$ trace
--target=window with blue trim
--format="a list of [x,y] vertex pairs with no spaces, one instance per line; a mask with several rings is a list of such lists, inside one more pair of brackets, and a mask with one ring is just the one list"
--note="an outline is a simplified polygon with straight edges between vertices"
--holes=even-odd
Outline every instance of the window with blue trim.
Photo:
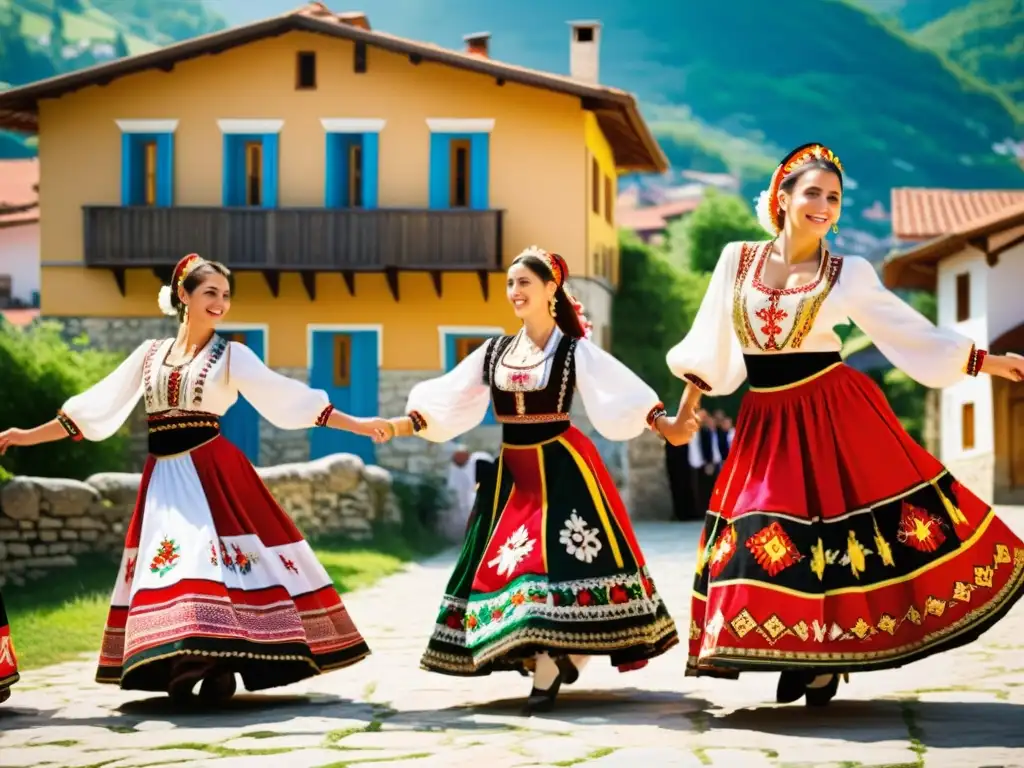
[[378,133],[331,133],[326,134],[325,181],[325,205],[329,208],[377,208]]
[[270,208],[277,207],[278,143],[278,134],[226,134],[224,138],[223,201],[224,206],[244,206]]
[[124,133],[122,137],[122,205],[141,206],[171,206],[173,201],[173,133]]
[[489,133],[454,134],[432,133],[431,138],[430,186],[430,207],[436,209],[465,208],[475,210],[486,210],[489,206]]
[[[445,348],[446,372],[451,371],[463,360],[488,341],[492,336],[464,334],[447,334]],[[493,411],[493,404],[489,404],[487,412],[482,423],[486,425],[493,425],[497,423]]]

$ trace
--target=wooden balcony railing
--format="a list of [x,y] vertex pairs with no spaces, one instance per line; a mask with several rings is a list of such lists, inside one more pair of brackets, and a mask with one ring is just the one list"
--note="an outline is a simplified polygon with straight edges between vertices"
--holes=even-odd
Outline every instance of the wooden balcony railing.
[[491,210],[362,209],[177,207],[84,206],[84,258],[87,266],[122,270],[128,268],[164,268],[175,264],[183,255],[193,252],[222,262],[234,270],[289,272],[330,272],[428,270],[432,271],[463,270],[490,271],[501,269],[503,211]]

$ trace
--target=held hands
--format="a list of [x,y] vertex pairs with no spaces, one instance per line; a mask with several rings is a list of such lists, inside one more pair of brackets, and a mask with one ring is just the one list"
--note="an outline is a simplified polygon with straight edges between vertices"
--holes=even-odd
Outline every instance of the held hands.
[[1016,382],[1024,382],[1024,357],[1011,353],[1006,355],[987,355],[984,359],[981,371],[992,376],[998,376]]
[[695,411],[688,416],[684,417],[673,417],[665,416],[659,417],[655,425],[658,431],[671,445],[676,446],[684,445],[690,441],[699,429],[699,423]]
[[358,420],[359,426],[358,433],[371,438],[374,443],[381,444],[385,443],[397,435],[394,425],[389,420],[382,418],[363,418]]

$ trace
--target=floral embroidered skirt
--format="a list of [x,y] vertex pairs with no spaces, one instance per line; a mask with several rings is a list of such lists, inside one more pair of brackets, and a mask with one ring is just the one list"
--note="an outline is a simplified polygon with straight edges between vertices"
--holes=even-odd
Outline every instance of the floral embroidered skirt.
[[2,595],[0,593],[0,695],[20,679],[14,645],[11,635]]
[[96,680],[135,690],[166,691],[174,659],[184,656],[216,660],[239,673],[247,690],[259,690],[284,685],[357,662],[369,654],[368,647],[354,625],[327,572],[241,452],[230,441],[215,434],[190,451],[164,457],[150,456],[145,466],[137,503],[126,536],[126,543],[103,638]]
[[907,435],[878,388],[866,375],[839,364],[801,384],[747,394],[741,407],[733,446],[715,487],[700,542],[692,606],[687,674],[734,677],[742,670],[818,669],[837,672],[893,668],[971,642],[1004,616],[1020,596],[1024,575],[1024,545],[988,505],[955,480],[937,460]]
[[606,656],[623,671],[639,667],[678,643],[676,628],[652,582],[621,499],[594,445],[579,431],[563,422],[553,431],[557,435],[541,442],[552,425],[518,426],[516,444],[510,444],[509,426],[493,478],[481,482],[463,549],[444,596],[422,665],[426,670],[455,675],[481,675],[500,670],[529,670],[538,651]]

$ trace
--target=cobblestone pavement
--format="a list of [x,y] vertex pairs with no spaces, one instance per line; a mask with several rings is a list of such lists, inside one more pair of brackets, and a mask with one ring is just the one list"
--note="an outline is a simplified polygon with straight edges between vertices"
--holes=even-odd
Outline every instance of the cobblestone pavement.
[[[512,673],[477,679],[450,678],[422,672],[417,664],[455,553],[447,553],[347,598],[348,607],[375,653],[352,668],[264,694],[240,693],[223,711],[207,713],[177,709],[164,697],[93,684],[93,657],[26,673],[0,712],[0,765],[126,768],[158,765],[227,768],[298,768],[360,766],[371,768],[456,768],[481,765],[492,768],[568,766],[670,768],[785,766],[975,768],[1024,766],[1024,604],[974,645],[894,671],[854,676],[828,710],[774,705],[775,675],[747,675],[737,682],[683,678],[685,653],[680,646],[642,670],[622,675],[601,661],[588,666],[576,685],[564,689],[556,713],[526,718],[519,711],[530,681]],[[698,532],[696,524],[642,524],[637,528],[654,576],[681,630],[688,625],[688,595]],[[1024,509],[1001,510],[1016,529],[1024,529]]]

